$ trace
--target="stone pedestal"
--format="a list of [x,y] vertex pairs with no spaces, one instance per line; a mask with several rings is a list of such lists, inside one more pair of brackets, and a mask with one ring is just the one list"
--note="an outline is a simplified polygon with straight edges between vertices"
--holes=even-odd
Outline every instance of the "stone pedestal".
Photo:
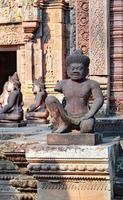
[[27,126],[30,126],[28,127],[33,126],[40,126],[42,124],[48,124],[48,120],[44,119],[39,119],[41,120],[26,120]]
[[28,124],[27,123],[26,121],[17,122],[16,124],[16,122],[4,121],[2,122],[0,122],[0,127],[7,128],[13,128],[20,127],[24,127]]
[[80,134],[68,133],[66,134],[51,134],[47,135],[47,144],[52,145],[96,145],[101,143],[101,139],[102,139],[100,134],[96,133],[92,133]]
[[113,197],[113,180],[115,176],[114,169],[116,156],[117,152],[117,148],[118,144],[113,142],[111,143],[94,146],[90,146],[68,145],[70,146],[58,145],[55,146],[51,145],[43,145],[33,150],[29,150],[26,154],[26,158],[29,164],[27,168],[32,175],[38,180],[38,200],[52,200],[56,199],[63,200],[81,200],[83,199],[90,200],[94,199],[99,200],[111,200]]

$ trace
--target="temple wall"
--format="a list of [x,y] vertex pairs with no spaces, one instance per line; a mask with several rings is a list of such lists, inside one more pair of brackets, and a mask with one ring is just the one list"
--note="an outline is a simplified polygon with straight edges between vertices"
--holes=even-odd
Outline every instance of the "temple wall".
[[105,97],[105,103],[102,110],[102,114],[122,114],[122,104],[123,101],[122,96],[122,29],[121,22],[122,16],[121,9],[122,11],[121,0],[71,0],[66,2],[62,0],[46,1],[45,2],[37,0],[33,1],[32,0],[22,1],[4,1],[0,0],[0,51],[6,51],[7,49],[11,51],[15,50],[17,53],[17,69],[22,85],[22,89],[24,96],[25,105],[27,105],[32,98],[32,87],[34,78],[38,78],[39,75],[43,76],[48,93],[56,95],[53,90],[54,86],[58,80],[60,80],[66,77],[65,56],[74,49],[79,47],[83,49],[84,53],[88,54],[91,60],[89,78],[99,81]]
[[40,1],[22,1],[20,2],[11,0],[9,3],[0,1],[0,18],[1,16],[0,27],[1,30],[0,35],[0,51],[11,51],[15,50],[17,55],[17,71],[21,81],[22,85],[22,90],[24,97],[25,106],[31,101],[32,97],[32,87],[34,78],[37,78],[42,75],[45,81],[47,90],[49,93],[53,93],[54,86],[58,80],[64,79],[65,75],[65,27],[65,23],[64,12],[66,8],[65,4],[62,0],[58,1],[44,3]]

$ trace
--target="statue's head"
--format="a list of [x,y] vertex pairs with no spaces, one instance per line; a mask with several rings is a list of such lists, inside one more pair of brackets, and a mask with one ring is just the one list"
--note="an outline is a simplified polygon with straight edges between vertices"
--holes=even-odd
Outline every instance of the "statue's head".
[[82,50],[81,49],[77,49],[66,58],[67,70],[68,77],[69,77],[73,80],[77,81],[82,79],[86,77],[87,76],[89,72],[89,68],[90,60],[88,56],[84,55]]
[[44,78],[40,77],[39,78],[34,80],[33,91],[34,94],[38,93],[38,92],[46,90],[45,89],[45,85],[44,84],[43,79]]
[[9,77],[7,90],[10,92],[14,90],[20,90],[21,86],[21,85],[17,72],[16,72],[11,76]]

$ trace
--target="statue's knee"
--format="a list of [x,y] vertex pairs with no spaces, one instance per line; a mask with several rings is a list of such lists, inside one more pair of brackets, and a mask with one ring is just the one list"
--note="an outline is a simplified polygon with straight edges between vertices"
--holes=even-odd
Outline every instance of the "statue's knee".
[[83,120],[80,124],[80,131],[83,133],[88,133],[86,132],[90,133],[88,132],[94,132],[94,119],[89,119],[87,120]]
[[46,104],[49,105],[55,103],[57,101],[56,97],[52,96],[48,96],[45,101]]

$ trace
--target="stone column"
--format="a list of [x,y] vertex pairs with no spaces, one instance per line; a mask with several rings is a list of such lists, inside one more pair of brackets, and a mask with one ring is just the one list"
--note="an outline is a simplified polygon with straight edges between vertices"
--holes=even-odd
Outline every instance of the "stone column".
[[100,82],[105,98],[105,103],[103,107],[102,112],[106,113],[106,110],[108,113],[109,105],[109,79],[110,69],[109,60],[110,62],[109,49],[110,45],[109,43],[110,39],[109,34],[109,26],[110,28],[109,19],[109,0],[90,0],[89,3],[89,54],[91,62],[90,65],[90,77]]
[[32,90],[33,78],[32,80],[33,74],[33,70],[34,62],[33,55],[34,57],[33,47],[33,43],[34,33],[37,29],[39,26],[39,22],[37,21],[23,21],[22,25],[24,30],[24,34],[25,48],[25,86],[24,90],[25,96],[25,106],[31,101],[32,95]]
[[22,94],[23,92],[24,94],[25,80],[25,47],[26,46],[22,45],[18,48],[20,49],[17,49],[17,70],[21,83]]
[[41,38],[37,38],[36,41],[36,43],[34,43],[34,69],[33,78],[38,78],[39,76],[43,76],[43,72],[42,61],[42,51],[41,42]]

